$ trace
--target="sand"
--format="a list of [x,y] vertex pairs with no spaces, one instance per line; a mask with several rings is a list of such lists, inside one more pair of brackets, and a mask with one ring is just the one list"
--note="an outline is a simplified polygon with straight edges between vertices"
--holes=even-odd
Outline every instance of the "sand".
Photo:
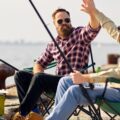
[[[16,111],[18,111],[19,102],[17,94],[16,87],[11,87],[13,88],[7,89],[8,93],[6,94],[5,107],[5,116],[4,120],[10,120],[11,116],[14,114],[15,114]],[[79,112],[81,113],[77,116],[73,116],[69,119],[72,120],[91,120],[91,118],[89,116],[82,112]],[[109,120],[111,119],[107,116],[106,116],[104,112],[102,112],[102,116],[103,120]],[[120,120],[120,117],[117,117],[116,120]]]

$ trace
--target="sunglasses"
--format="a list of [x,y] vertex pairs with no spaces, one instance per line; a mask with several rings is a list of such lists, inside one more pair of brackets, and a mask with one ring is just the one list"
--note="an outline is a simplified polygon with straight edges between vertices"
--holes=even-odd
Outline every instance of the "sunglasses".
[[57,22],[60,26],[63,22],[64,21],[66,23],[70,23],[70,18],[64,18],[66,19],[61,19],[57,20]]

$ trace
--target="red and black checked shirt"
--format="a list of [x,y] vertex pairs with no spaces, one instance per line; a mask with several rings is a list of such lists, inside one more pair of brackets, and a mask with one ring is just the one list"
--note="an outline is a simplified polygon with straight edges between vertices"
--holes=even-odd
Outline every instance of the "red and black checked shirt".
[[[73,69],[78,70],[79,70],[85,66],[88,62],[89,54],[89,46],[91,42],[96,36],[98,33],[100,29],[100,27],[96,29],[92,29],[89,24],[88,26],[84,27],[82,27],[74,28],[74,29],[70,36],[66,39],[64,39],[64,40],[59,37],[56,38],[56,41],[69,62]],[[54,43],[55,42],[50,42],[47,46],[47,47],[44,53],[37,59],[37,63],[41,64],[44,69],[48,64],[49,63],[54,60],[57,61],[56,72],[56,74],[61,75],[65,75],[70,73],[71,72],[68,67],[63,58],[59,52],[57,48]]]

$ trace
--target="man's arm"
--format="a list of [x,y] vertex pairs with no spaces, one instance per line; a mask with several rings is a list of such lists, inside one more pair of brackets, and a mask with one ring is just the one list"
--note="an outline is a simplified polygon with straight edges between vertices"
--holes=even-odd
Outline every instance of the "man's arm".
[[90,18],[90,23],[89,23],[92,28],[95,29],[99,27],[100,25],[99,21],[97,19],[94,14],[94,11],[91,9],[90,8],[86,3],[90,1],[88,0],[83,0],[83,2],[81,6],[82,7],[81,10],[82,11],[86,12],[89,16]]
[[103,14],[103,13],[96,9],[95,5],[93,0],[84,0],[84,2],[86,6],[86,8],[85,6],[82,10],[88,13],[90,13],[94,14],[96,18],[99,22],[101,26],[105,29],[106,29],[106,30],[110,35],[111,37],[115,39],[120,43],[120,30],[118,30],[118,29],[114,22]]
[[44,69],[39,63],[35,63],[34,67],[33,68],[33,74],[37,73],[45,71],[44,70]]
[[44,70],[51,61],[53,61],[53,57],[51,53],[51,49],[53,49],[51,47],[53,43],[54,42],[49,42],[51,43],[48,43],[47,47],[43,53],[42,54],[42,55],[37,58],[34,65],[33,70],[33,74],[43,72]]

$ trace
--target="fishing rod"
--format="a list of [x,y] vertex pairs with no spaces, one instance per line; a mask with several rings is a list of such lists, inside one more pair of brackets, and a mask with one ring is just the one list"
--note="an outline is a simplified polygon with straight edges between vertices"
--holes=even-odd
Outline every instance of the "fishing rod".
[[[72,73],[73,72],[74,72],[71,66],[67,60],[64,54],[61,50],[54,38],[47,26],[44,21],[37,9],[33,2],[31,1],[33,0],[29,0],[30,3],[38,17],[42,23],[49,35],[53,41],[60,53],[64,60],[68,66],[68,67]],[[96,109],[95,106],[94,106],[92,101],[89,95],[86,90],[83,86],[84,85],[80,84],[79,85],[81,89],[84,94],[84,95],[87,99],[95,112],[97,115],[99,119],[99,114]]]

